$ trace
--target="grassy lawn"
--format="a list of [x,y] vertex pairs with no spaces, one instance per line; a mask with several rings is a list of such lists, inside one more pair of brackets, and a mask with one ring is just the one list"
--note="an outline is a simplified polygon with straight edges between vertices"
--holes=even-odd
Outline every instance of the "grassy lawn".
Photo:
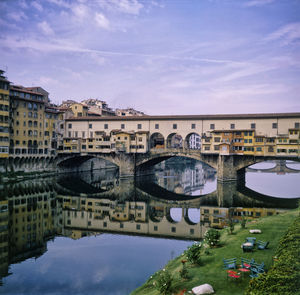
[[[202,254],[202,266],[194,266],[186,263],[190,278],[186,280],[180,279],[179,272],[182,268],[181,260],[186,258],[184,256],[180,256],[169,262],[165,268],[170,272],[174,279],[173,286],[174,290],[174,294],[178,294],[183,289],[191,290],[194,287],[206,283],[211,284],[215,291],[215,294],[222,295],[226,295],[243,294],[245,289],[248,284],[250,279],[246,272],[245,277],[235,281],[226,277],[226,272],[223,268],[223,258],[237,258],[239,264],[241,256],[249,259],[254,258],[257,263],[264,262],[267,270],[271,267],[273,262],[272,259],[279,241],[295,218],[299,214],[297,210],[293,210],[279,215],[266,217],[247,223],[246,229],[242,229],[240,225],[236,225],[233,235],[228,234],[226,230],[222,230],[221,239],[221,247],[210,249],[210,255]],[[257,240],[270,241],[268,249],[264,250],[259,250],[255,249],[253,252],[243,253],[240,245],[245,241],[245,237],[256,237]],[[153,286],[153,282],[157,279],[154,273],[153,278],[149,278],[145,284],[131,293],[132,295],[141,294],[159,294],[159,291]],[[248,229],[262,229],[262,234],[250,234]]]

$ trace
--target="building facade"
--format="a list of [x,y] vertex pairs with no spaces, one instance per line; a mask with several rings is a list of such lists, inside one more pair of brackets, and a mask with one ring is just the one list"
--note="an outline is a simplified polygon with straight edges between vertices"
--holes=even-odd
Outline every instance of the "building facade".
[[[77,152],[83,152],[79,142],[93,142],[98,136],[100,141],[105,142],[105,148],[95,148],[104,152],[112,152],[122,146],[122,152],[131,153],[134,145],[129,139],[141,134],[142,139],[138,138],[143,142],[137,151],[145,153],[151,150],[162,150],[170,149],[191,150],[195,149],[204,154],[241,155],[274,156],[285,156],[300,157],[300,113],[285,114],[263,114],[241,115],[173,116],[116,117],[104,118],[95,117],[71,118],[66,120],[66,126],[65,139],[72,139],[78,146]],[[85,145],[84,152],[95,152],[94,146]]]
[[10,140],[9,131],[10,116],[9,114],[10,108],[9,91],[9,87],[10,83],[6,78],[4,75],[4,71],[0,70],[0,158],[8,158],[9,154],[9,138]]

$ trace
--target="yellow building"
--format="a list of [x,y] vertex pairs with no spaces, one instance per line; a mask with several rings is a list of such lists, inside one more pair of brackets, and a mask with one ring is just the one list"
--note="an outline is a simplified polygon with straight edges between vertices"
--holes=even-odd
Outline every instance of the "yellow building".
[[10,148],[10,154],[20,154],[24,155],[29,154],[41,155],[48,151],[44,150],[44,133],[45,129],[44,126],[45,104],[44,98],[42,94],[29,90],[22,86],[10,86],[10,95],[12,114]]
[[244,154],[247,155],[254,155],[255,150],[254,147],[254,141],[255,131],[244,131]]
[[44,136],[44,142],[45,154],[49,154],[54,155],[56,154],[57,145],[58,147],[57,143],[58,137],[57,139],[58,119],[59,112],[56,108],[50,107],[46,107],[45,110],[45,120],[44,125],[45,123],[44,129],[45,127]]
[[9,92],[9,87],[10,83],[6,78],[4,75],[4,71],[0,70],[0,158],[7,158],[9,155],[9,142],[10,138],[9,133],[9,111],[10,107]]
[[79,103],[75,103],[70,105],[70,108],[74,114],[75,117],[86,117],[88,114],[88,107],[86,105]]

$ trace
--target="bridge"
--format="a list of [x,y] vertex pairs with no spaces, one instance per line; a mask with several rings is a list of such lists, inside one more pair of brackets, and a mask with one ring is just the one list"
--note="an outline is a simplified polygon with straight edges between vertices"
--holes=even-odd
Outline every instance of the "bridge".
[[247,168],[247,172],[255,172],[272,173],[282,174],[291,173],[300,173],[300,166],[299,164],[299,169],[295,169],[288,167],[286,161],[284,160],[279,160],[275,161],[275,166],[270,168],[255,168],[253,167]]
[[281,159],[300,161],[300,113],[280,113],[278,114],[261,114],[221,115],[177,116],[110,117],[81,117],[67,119],[65,123],[65,134],[63,144],[59,147],[57,163],[61,168],[81,163],[93,157],[101,158],[110,161],[119,167],[120,177],[128,177],[142,174],[153,165],[171,157],[187,157],[202,161],[216,169],[219,181],[233,181],[244,178],[245,168],[253,164],[268,160]]

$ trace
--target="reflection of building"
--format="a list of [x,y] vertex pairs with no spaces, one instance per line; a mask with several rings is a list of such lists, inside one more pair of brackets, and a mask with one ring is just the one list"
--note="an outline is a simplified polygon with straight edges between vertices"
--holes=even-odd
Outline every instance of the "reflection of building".
[[282,213],[287,211],[283,209],[271,208],[256,208],[258,207],[251,208],[233,207],[227,208],[217,207],[201,206],[200,211],[200,219],[202,223],[211,227],[218,228],[222,228],[228,224],[228,220],[232,218],[234,222],[240,222],[244,218],[249,221],[250,220],[262,217],[269,216]]
[[[190,160],[185,163],[183,162],[183,158],[180,158],[180,161],[177,166],[174,157],[165,163],[170,163],[161,171],[157,171],[158,179],[158,184],[162,187],[170,191],[171,191],[188,195],[200,195],[203,193],[204,185],[208,179],[215,179],[216,170],[203,163],[198,161]],[[182,188],[180,193],[178,187]],[[203,168],[205,165],[205,169]],[[171,164],[174,163],[174,165]]]
[[129,201],[123,201],[123,202],[106,199],[90,198],[83,197],[59,196],[62,200],[63,206],[63,212],[64,232],[72,233],[78,230],[81,232],[89,232],[104,231],[122,233],[127,233],[143,235],[162,236],[189,239],[201,239],[205,230],[199,223],[195,224],[188,221],[184,218],[179,222],[175,222],[171,220],[169,214],[170,208],[165,205],[156,205],[156,201],[151,201],[151,205],[145,202]]
[[42,184],[29,182],[15,186],[14,191],[13,189],[14,195],[9,200],[8,204],[10,213],[9,216],[9,251],[10,261],[13,262],[41,255],[46,249],[46,240],[52,238],[57,234],[60,233],[60,211],[60,207],[56,200],[56,193],[50,189],[48,185],[43,186]]
[[9,243],[8,236],[9,238],[8,232],[9,216],[8,205],[8,201],[6,200],[2,200],[4,201],[0,201],[0,278],[7,275],[8,273],[9,259],[9,255],[8,251],[9,247]]

